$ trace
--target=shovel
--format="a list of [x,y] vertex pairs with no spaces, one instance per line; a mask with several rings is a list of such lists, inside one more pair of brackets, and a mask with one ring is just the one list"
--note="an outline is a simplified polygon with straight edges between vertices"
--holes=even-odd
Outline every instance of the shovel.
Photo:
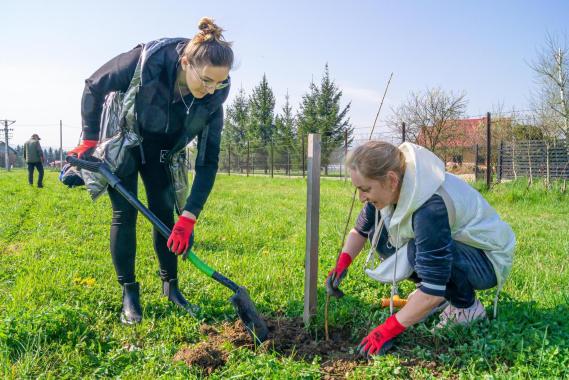
[[[239,317],[243,322],[252,338],[259,344],[266,340],[268,335],[268,328],[266,324],[260,317],[245,287],[240,286],[210,267],[202,261],[190,250],[187,258],[198,270],[217,281],[235,293],[228,299],[233,305]],[[144,215],[161,234],[167,239],[172,231],[132,194],[126,189],[117,176],[113,174],[108,165],[100,161],[87,161],[71,156],[67,156],[66,161],[75,166],[93,172],[99,173],[105,177],[111,187],[119,192],[130,204]]]

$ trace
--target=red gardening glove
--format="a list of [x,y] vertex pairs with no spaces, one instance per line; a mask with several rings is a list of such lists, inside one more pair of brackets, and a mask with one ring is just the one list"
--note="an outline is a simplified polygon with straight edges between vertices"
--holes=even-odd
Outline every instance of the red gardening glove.
[[337,260],[336,267],[331,271],[329,273],[325,283],[326,285],[326,289],[328,294],[337,298],[341,298],[344,294],[339,288],[340,283],[347,273],[347,269],[352,262],[352,258],[347,252],[342,252]]
[[73,155],[80,159],[87,155],[91,154],[96,147],[98,142],[97,140],[82,140],[81,144],[70,151],[66,154],[69,156]]
[[407,328],[400,324],[395,315],[391,315],[385,322],[374,329],[363,339],[357,348],[361,354],[369,356],[374,355],[382,355],[391,348],[393,339],[400,334]]
[[181,215],[173,228],[170,236],[167,242],[167,247],[174,253],[179,255],[185,253],[189,246],[189,241],[193,231],[196,220]]

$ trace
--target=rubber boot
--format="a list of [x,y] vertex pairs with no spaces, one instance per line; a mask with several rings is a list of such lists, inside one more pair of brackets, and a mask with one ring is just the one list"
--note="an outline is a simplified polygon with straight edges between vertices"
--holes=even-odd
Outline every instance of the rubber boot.
[[141,322],[142,318],[142,309],[140,303],[140,287],[138,282],[131,283],[124,283],[122,286],[123,296],[122,301],[123,305],[121,315],[121,322],[125,324],[136,324]]
[[172,302],[180,307],[190,314],[194,319],[200,310],[199,306],[189,303],[181,293],[178,286],[178,279],[172,279],[170,280],[163,280],[163,295],[167,297]]

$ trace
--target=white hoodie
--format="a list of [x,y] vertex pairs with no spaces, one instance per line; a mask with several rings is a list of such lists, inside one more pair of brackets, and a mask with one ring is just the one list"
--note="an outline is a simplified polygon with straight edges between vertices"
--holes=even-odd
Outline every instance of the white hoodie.
[[452,239],[484,251],[494,267],[497,280],[498,292],[501,288],[511,269],[515,244],[515,236],[510,226],[501,220],[496,212],[478,192],[463,180],[452,174],[446,173],[444,163],[435,155],[425,148],[411,143],[403,143],[398,147],[404,154],[406,161],[406,169],[397,206],[395,211],[391,205],[380,211],[389,234],[390,241],[393,246],[400,247],[415,237],[412,227],[412,216],[414,212],[435,194],[440,195],[447,208]]

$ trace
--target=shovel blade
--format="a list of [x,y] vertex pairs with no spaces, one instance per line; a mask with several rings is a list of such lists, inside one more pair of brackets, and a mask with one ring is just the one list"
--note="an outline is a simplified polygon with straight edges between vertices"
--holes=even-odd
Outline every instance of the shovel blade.
[[249,333],[258,345],[267,339],[269,330],[266,324],[259,315],[254,304],[250,298],[246,288],[240,286],[236,292],[229,299],[233,305],[238,315],[245,325]]

